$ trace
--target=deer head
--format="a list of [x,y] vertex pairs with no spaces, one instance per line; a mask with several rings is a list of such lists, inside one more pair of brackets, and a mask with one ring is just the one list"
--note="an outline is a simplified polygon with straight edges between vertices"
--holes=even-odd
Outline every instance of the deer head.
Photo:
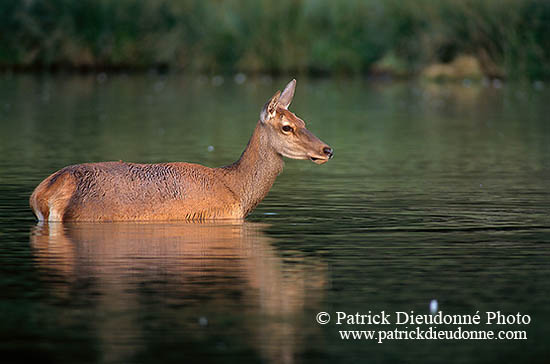
[[278,154],[293,159],[308,159],[318,164],[323,164],[333,157],[333,149],[314,135],[307,129],[304,121],[287,109],[292,101],[295,92],[296,80],[293,80],[288,83],[283,92],[277,91],[273,97],[264,105],[260,115],[260,120],[263,126],[268,129],[269,142]]

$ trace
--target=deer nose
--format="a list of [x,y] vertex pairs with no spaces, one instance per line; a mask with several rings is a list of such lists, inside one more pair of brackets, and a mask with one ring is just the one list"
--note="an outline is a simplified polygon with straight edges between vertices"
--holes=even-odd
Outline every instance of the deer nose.
[[334,153],[333,154],[333,149],[330,147],[327,146],[323,148],[323,153],[328,156],[329,159],[332,158]]

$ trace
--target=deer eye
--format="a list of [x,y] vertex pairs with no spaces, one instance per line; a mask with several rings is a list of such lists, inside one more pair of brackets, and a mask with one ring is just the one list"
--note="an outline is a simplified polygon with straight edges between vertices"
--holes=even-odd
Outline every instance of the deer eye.
[[293,130],[291,126],[287,125],[284,125],[282,128],[283,131],[286,132],[291,132]]

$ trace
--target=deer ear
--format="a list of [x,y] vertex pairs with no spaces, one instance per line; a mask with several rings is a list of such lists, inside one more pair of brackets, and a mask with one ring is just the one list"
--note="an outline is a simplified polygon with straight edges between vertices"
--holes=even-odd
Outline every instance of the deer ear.
[[280,91],[277,91],[274,95],[264,106],[261,112],[260,116],[260,120],[264,123],[268,122],[267,121],[275,116],[277,107],[279,106],[279,101],[281,93]]
[[279,101],[280,106],[286,109],[287,109],[293,99],[296,85],[296,81],[297,80],[293,79],[287,85],[281,95]]

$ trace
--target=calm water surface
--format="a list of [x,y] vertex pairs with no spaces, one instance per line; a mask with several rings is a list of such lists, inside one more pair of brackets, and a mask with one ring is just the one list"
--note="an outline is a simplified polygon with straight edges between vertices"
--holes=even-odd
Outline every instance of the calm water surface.
[[[37,225],[28,207],[28,197],[37,183],[54,171],[68,164],[109,160],[142,162],[191,161],[215,167],[236,161],[253,130],[261,105],[289,80],[256,80],[237,85],[230,79],[216,88],[209,80],[153,75],[135,76],[0,76],[0,348],[5,362],[82,363],[262,362],[266,363],[337,362],[547,362],[550,325],[550,91],[506,85],[501,89],[479,86],[370,83],[360,80],[323,81],[299,80],[292,109],[308,123],[308,128],[335,149],[335,158],[321,167],[305,161],[289,161],[268,197],[243,224],[126,223]],[[338,330],[394,330],[399,326],[334,325],[336,311],[353,313],[413,311],[427,315],[432,298],[444,313],[470,315],[492,311],[529,314],[530,325],[464,325],[463,330],[525,330],[528,340],[478,341],[388,340],[381,344],[371,340],[341,340]],[[334,321],[322,327],[314,320],[319,311],[330,312]],[[456,325],[441,326],[436,329],[457,329]]]

